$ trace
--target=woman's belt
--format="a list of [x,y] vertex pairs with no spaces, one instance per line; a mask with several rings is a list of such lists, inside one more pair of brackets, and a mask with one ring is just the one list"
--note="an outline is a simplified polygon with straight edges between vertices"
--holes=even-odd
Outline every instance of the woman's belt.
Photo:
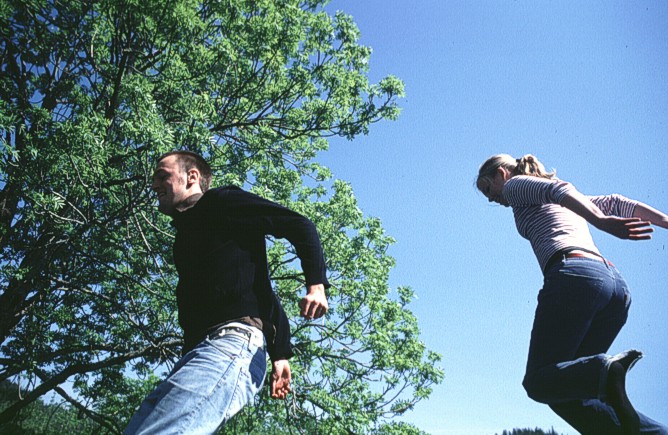
[[544,271],[546,271],[553,266],[558,263],[566,259],[571,258],[587,258],[594,259],[600,261],[609,266],[614,267],[613,263],[601,256],[596,254],[577,250],[575,251],[559,251],[552,256],[548,261],[545,266]]

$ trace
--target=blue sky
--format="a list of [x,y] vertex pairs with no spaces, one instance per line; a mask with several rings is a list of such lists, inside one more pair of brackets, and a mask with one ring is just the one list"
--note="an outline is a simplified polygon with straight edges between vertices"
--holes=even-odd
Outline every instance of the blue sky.
[[[341,10],[353,16],[361,32],[361,43],[373,47],[369,77],[374,82],[391,73],[405,81],[407,97],[399,101],[403,111],[398,121],[374,124],[368,136],[332,141],[331,150],[318,157],[338,178],[351,182],[363,212],[379,218],[397,242],[390,251],[397,261],[390,284],[411,286],[419,296],[410,307],[418,317],[425,344],[442,355],[445,380],[404,419],[433,434],[490,435],[518,427],[554,429],[563,434],[575,433],[545,406],[528,399],[521,386],[535,302],[543,279],[528,243],[517,234],[510,210],[489,204],[472,186],[478,167],[490,155],[502,152],[518,156],[531,152],[586,194],[620,193],[668,212],[668,2],[662,0],[604,1],[488,0],[429,1],[371,0],[357,1],[333,0],[326,9]],[[634,298],[629,321],[611,349],[612,354],[632,347],[645,351],[645,357],[628,376],[628,393],[639,411],[668,424],[668,338],[668,231],[658,228],[650,242],[626,242],[592,229],[599,249],[616,264],[629,282]]]

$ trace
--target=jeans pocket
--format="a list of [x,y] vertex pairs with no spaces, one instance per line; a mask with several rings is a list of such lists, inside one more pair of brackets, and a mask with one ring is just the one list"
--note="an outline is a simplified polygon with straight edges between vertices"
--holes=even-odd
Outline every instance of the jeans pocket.
[[245,351],[248,349],[248,338],[233,334],[229,334],[219,338],[207,339],[213,347],[227,358],[234,359],[241,355]]
[[256,386],[259,391],[264,383],[267,367],[266,352],[261,348],[257,348],[251,359],[250,364],[249,370],[252,383]]

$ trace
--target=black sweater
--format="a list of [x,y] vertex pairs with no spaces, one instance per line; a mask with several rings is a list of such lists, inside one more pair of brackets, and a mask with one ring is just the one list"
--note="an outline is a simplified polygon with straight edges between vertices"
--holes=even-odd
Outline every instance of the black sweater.
[[286,239],[294,246],[301,261],[306,285],[323,284],[329,288],[320,240],[312,221],[280,205],[235,187],[224,187],[209,190],[190,208],[175,215],[173,223],[177,230],[173,251],[179,280],[176,290],[180,324],[184,331],[184,353],[201,341],[212,328],[229,321],[249,317],[261,319],[270,357],[274,360],[291,358],[290,329],[287,317],[271,286],[268,270],[265,235]]

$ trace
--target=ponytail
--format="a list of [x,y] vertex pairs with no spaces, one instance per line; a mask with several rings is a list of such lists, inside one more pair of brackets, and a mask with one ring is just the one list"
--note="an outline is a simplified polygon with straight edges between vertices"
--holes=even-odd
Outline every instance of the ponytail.
[[526,175],[550,179],[555,177],[557,171],[547,172],[543,164],[535,157],[529,154],[517,159],[507,154],[498,154],[489,158],[483,163],[479,169],[478,176],[476,180],[476,187],[482,192],[492,181],[497,172],[498,168],[502,167],[510,171],[513,176],[518,175]]
[[556,175],[556,171],[547,172],[543,164],[534,156],[530,154],[528,154],[516,160],[516,164],[513,170],[513,175],[527,175],[542,178],[552,179]]

